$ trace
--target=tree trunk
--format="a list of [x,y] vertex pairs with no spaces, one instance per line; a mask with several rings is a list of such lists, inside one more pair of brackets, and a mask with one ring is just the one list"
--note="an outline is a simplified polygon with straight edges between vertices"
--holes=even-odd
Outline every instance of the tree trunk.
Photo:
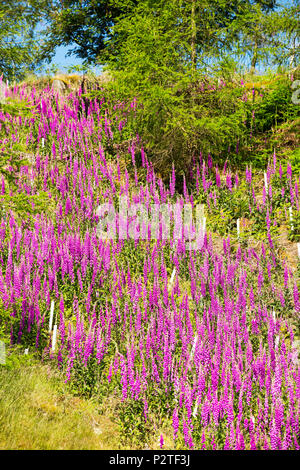
[[257,43],[255,40],[253,56],[252,57],[251,64],[250,73],[254,74],[258,58],[257,51]]
[[197,34],[196,28],[195,9],[196,4],[196,0],[192,0],[191,17],[191,59],[192,71],[193,73],[196,69],[196,32]]

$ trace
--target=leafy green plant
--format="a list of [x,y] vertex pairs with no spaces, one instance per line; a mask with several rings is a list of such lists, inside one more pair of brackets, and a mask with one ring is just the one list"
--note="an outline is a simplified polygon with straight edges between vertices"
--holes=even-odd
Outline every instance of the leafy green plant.
[[292,218],[292,222],[290,219],[289,224],[289,231],[288,238],[293,242],[300,242],[300,214],[294,212]]
[[278,79],[272,84],[270,84],[266,90],[261,90],[263,95],[260,99],[256,100],[253,105],[249,104],[251,116],[254,112],[254,124],[256,132],[264,132],[268,131],[274,127],[276,128],[279,124],[287,120],[296,118],[299,114],[299,108],[292,103],[292,92],[291,83],[287,76],[283,76]]

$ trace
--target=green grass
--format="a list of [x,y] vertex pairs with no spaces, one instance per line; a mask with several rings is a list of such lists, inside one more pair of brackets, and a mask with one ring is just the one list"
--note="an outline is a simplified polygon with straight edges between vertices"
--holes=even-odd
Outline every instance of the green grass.
[[[6,363],[0,366],[0,450],[120,450],[149,449],[156,450],[160,449],[160,434],[164,436],[164,450],[174,449],[172,427],[170,421],[156,422],[155,416],[151,415],[151,425],[145,442],[140,435],[138,422],[135,418],[129,422],[126,418],[126,414],[120,418],[116,410],[122,408],[122,403],[113,397],[104,402],[96,394],[90,399],[79,396],[64,382],[65,377],[58,370],[51,367],[49,363],[42,363],[32,354],[24,355],[24,349],[14,345],[7,348]],[[125,436],[124,429],[127,425],[129,432]]]
[[95,402],[72,396],[59,373],[51,371],[50,366],[27,362],[30,363],[10,368],[0,365],[0,449],[52,450],[119,449],[118,428],[107,414],[100,414]]

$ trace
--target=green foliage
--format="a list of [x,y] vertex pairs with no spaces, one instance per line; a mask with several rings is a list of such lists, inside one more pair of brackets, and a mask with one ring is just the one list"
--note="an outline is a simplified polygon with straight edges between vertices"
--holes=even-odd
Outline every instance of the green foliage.
[[296,243],[300,242],[300,214],[298,213],[294,213],[292,217],[292,221],[289,222],[289,240]]
[[100,52],[105,46],[105,40],[110,37],[112,27],[116,18],[134,6],[138,2],[129,0],[118,2],[109,0],[98,2],[96,1],[66,0],[62,2],[58,0],[53,0],[46,10],[47,26],[45,30],[45,40],[42,47],[42,53],[45,58],[51,58],[57,46],[65,45],[73,47],[70,51],[88,63],[95,63]]
[[[184,169],[194,151],[202,150],[208,151],[213,147],[220,152],[226,148],[234,136],[238,139],[242,139],[244,132],[241,122],[245,115],[241,99],[241,91],[231,86],[223,88],[205,74],[202,62],[205,54],[209,57],[217,54],[217,47],[206,43],[201,43],[201,54],[197,54],[197,66],[191,58],[191,17],[192,13],[188,3],[169,2],[167,6],[162,2],[143,2],[139,3],[132,14],[119,19],[114,28],[114,35],[107,43],[107,50],[101,54],[101,60],[107,64],[114,79],[105,85],[112,99],[119,101],[127,100],[137,97],[137,106],[131,123],[134,133],[138,132],[149,151],[154,163],[160,170],[169,166],[171,161],[176,161],[177,167]],[[198,9],[197,14],[198,21],[205,10]],[[222,25],[218,34],[224,29]]]
[[85,396],[90,398],[96,391],[97,387],[99,383],[104,366],[104,361],[101,362],[100,366],[97,365],[97,361],[95,357],[91,357],[84,365],[80,359],[75,360],[74,366],[72,372],[72,382],[71,386],[72,390],[75,395],[80,395]]
[[25,101],[21,101],[10,97],[8,97],[3,104],[2,102],[0,106],[0,107],[3,113],[6,114],[6,113],[10,115],[11,117],[20,116],[23,118],[30,118],[34,117],[34,107],[30,105]]
[[6,346],[8,346],[10,342],[10,330],[17,321],[12,314],[13,312],[5,308],[1,299],[0,300],[0,310],[1,314],[0,333],[0,341],[4,342]]
[[[4,195],[0,195],[0,202],[2,214],[11,210],[19,217],[24,218],[27,214],[31,214],[43,211],[48,211],[49,205],[49,197],[47,193],[39,190],[38,194],[29,194],[25,192],[21,192],[18,188],[18,181],[20,170],[23,166],[31,166],[32,163],[28,160],[28,156],[26,153],[26,146],[22,141],[12,143],[1,150],[0,151],[0,175],[4,178],[5,186],[9,189],[14,190],[13,194],[6,191]],[[0,110],[11,118],[6,121],[6,126],[2,126],[0,134],[6,137],[11,135],[14,124],[14,119],[16,118],[29,120],[34,117],[35,111],[34,107],[30,105],[25,101],[21,101],[13,98],[8,98],[5,102],[0,104]],[[24,130],[27,129],[28,126],[24,126]]]
[[20,194],[10,196],[6,195],[0,195],[0,204],[2,205],[2,209],[4,213],[11,210],[17,214],[23,220],[25,215],[36,213],[44,212],[47,210],[47,206],[49,202],[49,197],[47,193],[41,190],[38,195],[30,195],[23,193],[18,193]]
[[124,446],[129,445],[139,449],[144,449],[148,439],[149,439],[149,423],[146,422],[143,412],[144,408],[144,404],[142,400],[132,400],[120,404],[118,408],[118,422],[120,435],[122,436],[122,445]]
[[22,368],[27,367],[32,364],[34,360],[34,356],[32,353],[24,354],[24,348],[20,346],[9,347],[7,344],[6,349],[5,364],[0,365],[0,368],[11,371],[15,371]]
[[294,151],[291,155],[289,160],[295,173],[296,174],[300,174],[300,148],[298,148],[294,150]]
[[[161,173],[175,161],[178,169],[185,170],[190,161],[191,155],[200,152],[208,153],[213,149],[216,154],[221,155],[231,146],[239,142],[241,147],[249,142],[249,135],[266,130],[288,118],[293,118],[297,113],[291,102],[291,91],[288,80],[284,78],[261,99],[251,102],[245,102],[242,90],[233,79],[233,69],[238,66],[231,58],[234,40],[240,44],[236,50],[237,58],[241,52],[252,52],[252,42],[244,39],[252,35],[251,24],[269,24],[268,12],[274,8],[273,2],[266,3],[258,2],[244,4],[248,17],[238,3],[233,2],[230,9],[225,11],[223,3],[207,1],[200,5],[196,2],[174,1],[166,2],[144,0],[115,20],[109,36],[99,56],[100,63],[105,64],[113,79],[104,85],[112,101],[131,101],[134,97],[137,101],[135,112],[127,122],[134,136],[137,132],[148,149],[148,156]],[[253,40],[260,44],[261,52],[257,52],[256,63],[267,54],[272,39],[269,34],[267,42],[263,37]],[[252,118],[253,111],[257,114],[255,124]],[[208,73],[210,69],[214,74],[214,78]],[[124,5],[121,1],[113,5]]]
[[256,132],[265,132],[270,130],[274,126],[276,126],[285,121],[291,119],[295,119],[299,114],[299,107],[292,103],[291,97],[292,95],[291,83],[289,79],[283,76],[268,87],[267,91],[263,91],[263,97],[257,100],[253,105],[249,105],[255,116],[254,122]]
[[36,27],[41,18],[46,2],[43,0],[31,0],[27,1],[19,0],[2,0],[0,6],[0,19],[1,23],[0,36],[0,69],[5,79],[10,79],[14,80],[22,78],[28,71],[33,70],[38,66],[41,59],[40,54],[40,34],[36,31]]
[[[113,27],[126,17],[133,17],[145,7],[152,10],[156,17],[160,15],[165,2],[158,0],[150,0],[139,2],[135,0],[108,0],[101,2],[90,0],[84,2],[77,0],[66,0],[62,3],[58,0],[53,0],[46,10],[47,27],[45,33],[45,41],[43,48],[45,57],[51,57],[56,46],[67,45],[71,47],[69,54],[73,53],[88,63],[97,62],[102,51],[107,49],[108,44],[112,43],[113,47],[110,52],[117,56],[119,52],[119,47],[127,36],[125,30],[117,37]],[[175,25],[174,33],[180,29],[184,35],[183,39],[190,39],[189,57],[196,64],[196,54],[200,50],[210,56],[212,51],[216,52],[221,49],[233,49],[235,44],[244,40],[244,46],[247,50],[252,49],[254,40],[258,34],[257,23],[263,21],[269,12],[274,10],[277,2],[273,0],[267,1],[263,0],[249,1],[234,1],[229,4],[221,0],[214,1],[208,0],[197,2],[193,0],[181,0],[177,2],[170,1],[167,6],[173,15],[173,21]],[[287,22],[288,14],[285,14],[286,22],[281,22],[281,28],[289,28],[291,22]],[[273,37],[269,30],[264,36]],[[243,38],[251,39],[250,44]],[[176,2],[176,13],[173,8]]]

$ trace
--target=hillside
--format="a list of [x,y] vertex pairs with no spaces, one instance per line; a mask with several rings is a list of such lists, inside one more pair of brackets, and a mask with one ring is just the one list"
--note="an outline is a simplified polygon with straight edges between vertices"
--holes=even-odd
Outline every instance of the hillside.
[[[201,104],[204,114],[197,117],[197,145],[179,145],[181,130],[163,134],[162,141],[151,140],[146,132],[137,133],[143,105],[137,98],[123,102],[102,82],[95,80],[68,88],[72,80],[65,77],[65,89],[60,94],[51,87],[51,81],[23,83],[7,90],[0,108],[0,195],[2,210],[0,232],[0,338],[5,344],[6,356],[0,372],[4,386],[0,401],[0,448],[29,448],[28,441],[16,426],[22,411],[9,405],[6,390],[16,385],[15,401],[29,387],[24,397],[24,427],[33,435],[32,448],[56,448],[64,428],[69,436],[62,448],[106,448],[155,449],[299,449],[299,354],[300,224],[299,201],[300,173],[299,133],[300,127],[299,104],[293,104],[291,84],[298,76],[291,77],[285,74],[271,77],[234,76],[228,82],[212,79],[199,85],[202,91],[193,99]],[[201,226],[195,245],[190,249],[188,232],[179,223],[182,218],[172,212],[176,205],[180,213],[187,204]],[[99,206],[113,215],[114,234],[109,238],[99,235]],[[153,204],[166,213],[156,232],[149,222]],[[106,436],[93,431],[93,423],[98,421]],[[40,435],[33,429],[41,415]],[[72,439],[68,419],[75,430]],[[121,201],[128,215],[121,214]],[[54,438],[47,444],[47,432]],[[22,353],[28,348],[30,358]]]

